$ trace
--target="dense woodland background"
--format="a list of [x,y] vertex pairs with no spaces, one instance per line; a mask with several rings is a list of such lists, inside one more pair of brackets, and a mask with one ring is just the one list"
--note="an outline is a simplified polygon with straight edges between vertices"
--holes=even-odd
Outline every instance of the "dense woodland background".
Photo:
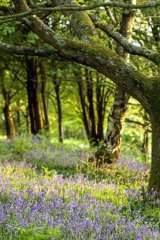
[[[1,101],[1,115],[0,123],[1,135],[11,139],[17,134],[28,132],[34,134],[43,134],[47,132],[51,133],[53,137],[58,138],[60,142],[70,138],[88,140],[91,146],[98,146],[103,139],[107,128],[108,115],[113,104],[114,98],[115,84],[107,78],[92,68],[65,61],[60,62],[40,57],[23,56],[19,56],[1,51],[0,55]],[[129,107],[124,125],[123,134],[123,143],[122,148],[125,151],[132,150],[134,154],[138,153],[146,162],[150,151],[151,131],[149,118],[146,112],[140,104],[135,100],[132,97],[129,102]],[[137,10],[132,36],[132,42],[138,46],[146,47],[155,50],[159,48],[159,14],[158,9],[148,8],[141,11]],[[1,39],[9,44],[24,45],[32,47],[47,46],[34,34],[26,27],[17,21],[16,25],[12,26],[12,22],[7,22],[0,25]],[[41,15],[45,22],[57,31],[62,31],[64,36],[73,30],[69,24],[69,18],[59,12],[55,12],[53,16]],[[131,56],[131,62],[142,72],[150,76],[158,74],[158,69],[156,65],[148,60],[141,57]],[[96,11],[96,14],[102,17],[118,30],[121,24],[122,10],[106,8],[102,11]],[[111,37],[107,39],[103,32],[100,32],[101,37],[105,37],[111,49],[116,49],[117,45]],[[83,1],[78,2],[83,6]],[[84,1],[86,4],[91,2]]]

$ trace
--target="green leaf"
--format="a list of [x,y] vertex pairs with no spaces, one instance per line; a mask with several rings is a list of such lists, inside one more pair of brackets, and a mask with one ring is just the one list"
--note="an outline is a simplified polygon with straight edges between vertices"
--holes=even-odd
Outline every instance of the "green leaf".
[[7,6],[5,7],[9,6],[9,1],[7,0],[1,0],[0,5],[1,6]]

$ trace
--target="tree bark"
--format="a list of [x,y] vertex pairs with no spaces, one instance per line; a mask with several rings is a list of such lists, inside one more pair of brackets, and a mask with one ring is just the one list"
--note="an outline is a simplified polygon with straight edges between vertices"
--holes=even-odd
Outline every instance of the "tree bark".
[[[150,176],[148,189],[149,189],[150,192],[155,191],[159,192],[159,198],[160,196],[160,119],[158,111],[156,115],[156,117],[154,113],[153,114],[151,117],[152,129],[152,160]],[[157,117],[158,115],[158,119]],[[160,99],[159,100],[160,102]]]
[[116,89],[115,96],[114,104],[109,114],[108,122],[108,126],[106,135],[102,145],[95,153],[95,156],[99,164],[101,165],[104,163],[114,163],[118,158],[120,154],[121,140],[121,135],[123,123],[125,119],[125,116],[128,106],[129,95],[122,90],[122,89],[117,87]]
[[58,80],[56,80],[56,76],[54,76],[53,81],[54,86],[55,90],[56,98],[57,105],[58,121],[58,128],[59,138],[59,142],[63,143],[63,133],[62,118],[62,109],[61,105],[60,90],[60,84]]
[[5,103],[5,105],[3,109],[4,114],[5,118],[5,122],[6,130],[7,137],[8,139],[12,139],[15,135],[15,128],[14,123],[12,109],[11,104],[10,100],[11,102],[11,92],[6,90],[6,87],[4,86],[2,86],[2,91]]
[[[119,87],[117,86],[115,91],[114,102],[114,103],[109,114],[108,121],[108,125],[105,138],[103,143],[101,147],[95,152],[95,157],[99,163],[113,163],[119,158],[121,150],[121,137],[123,125],[125,118],[126,113],[128,108],[128,104],[130,96],[123,90]],[[127,13],[123,12],[120,30],[121,35],[123,36],[129,41],[131,37],[135,16],[135,11],[131,11]],[[117,45],[117,50],[116,52],[128,62],[129,62],[129,54],[126,52],[124,50],[120,45]],[[131,3],[135,0],[130,0],[130,4]]]
[[16,130],[17,132],[20,131],[21,125],[21,121],[20,108],[20,99],[18,99],[16,103],[16,112],[17,118],[16,116],[17,121],[15,122],[17,122],[16,126]]
[[28,103],[30,117],[31,129],[31,133],[33,134],[42,133],[42,132],[44,128],[42,115],[40,103],[40,99],[38,86],[37,71],[37,66],[36,59],[31,57],[31,58],[26,57],[26,62],[27,80],[27,85]]
[[85,129],[88,139],[89,141],[90,137],[90,131],[88,118],[87,113],[85,98],[85,93],[83,83],[82,81],[77,81],[79,92],[80,101],[82,109],[82,117]]
[[100,84],[104,79],[103,80],[100,78],[104,77],[97,72],[92,73],[94,72],[93,71],[86,69],[84,69],[85,73],[83,78],[82,80],[83,68],[82,71],[75,71],[75,76],[79,78],[77,82],[78,86],[80,102],[82,110],[82,115],[83,121],[87,136],[91,146],[99,146],[99,142],[103,140],[104,137],[103,132],[103,127],[105,112],[106,106],[108,102],[108,99],[111,94],[111,90]]
[[88,106],[88,112],[89,130],[90,134],[89,139],[91,145],[96,146],[97,146],[98,143],[97,142],[96,125],[96,117],[94,107],[94,101],[93,96],[94,98],[93,87],[93,82],[92,75],[91,71],[86,68],[85,69],[85,77],[86,85],[87,89],[86,90]]
[[2,69],[1,74],[1,88],[4,101],[3,114],[4,112],[5,122],[6,134],[8,139],[12,139],[15,135],[15,128],[12,109],[11,102],[11,100],[13,96],[11,90],[8,90],[5,83],[5,73]]
[[26,113],[25,115],[26,119],[26,123],[27,131],[30,135],[31,131],[31,126],[30,119],[29,108],[27,104],[26,109]]
[[44,117],[44,127],[46,131],[49,131],[50,130],[50,126],[48,113],[48,109],[46,97],[46,83],[45,70],[43,65],[42,64],[41,62],[40,64],[39,67],[40,65],[41,79],[41,89],[42,101],[43,105]]
[[15,134],[14,122],[12,113],[12,109],[10,104],[5,103],[4,112],[5,120],[5,124],[6,128],[7,138],[10,139],[14,138]]

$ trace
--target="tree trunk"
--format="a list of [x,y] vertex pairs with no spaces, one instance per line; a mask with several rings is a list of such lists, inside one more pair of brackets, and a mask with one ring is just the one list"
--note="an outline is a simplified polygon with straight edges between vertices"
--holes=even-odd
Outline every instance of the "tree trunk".
[[41,77],[41,91],[42,99],[44,114],[44,127],[46,131],[49,131],[50,127],[48,126],[50,126],[49,122],[48,109],[46,98],[46,83],[45,70],[43,65],[42,64],[41,62],[40,64],[39,67],[40,65]]
[[17,121],[15,122],[17,122],[16,126],[16,130],[17,132],[20,131],[21,126],[21,122],[20,111],[20,100],[18,99],[16,103],[17,107],[16,105],[16,111],[17,119],[16,117]]
[[106,107],[109,98],[111,94],[111,90],[105,86],[100,86],[100,80],[101,82],[105,79],[102,79],[103,76],[97,72],[91,72],[90,70],[86,69],[85,70],[84,79],[82,79],[82,71],[75,71],[75,76],[79,75],[80,82],[79,80],[77,81],[79,94],[80,102],[82,110],[82,115],[83,121],[87,136],[91,146],[98,146],[100,141],[103,140],[103,125]]
[[53,82],[55,90],[56,96],[57,105],[58,119],[58,126],[59,138],[59,142],[63,143],[63,134],[62,119],[62,109],[61,105],[60,92],[60,83],[59,83],[57,79],[56,81],[56,77],[54,77]]
[[15,135],[15,131],[13,118],[11,106],[10,104],[5,104],[4,110],[5,120],[6,129],[7,137],[8,139],[12,139]]
[[89,140],[91,145],[96,146],[97,146],[98,143],[97,142],[96,125],[96,117],[94,107],[94,101],[93,97],[94,93],[93,86],[92,72],[86,68],[85,69],[85,79],[87,88],[86,91],[88,103],[88,113],[89,129],[89,135],[90,133]]
[[80,104],[81,102],[82,112],[82,117],[84,125],[88,140],[90,139],[90,134],[89,123],[86,109],[85,96],[83,86],[83,82],[81,81],[77,81],[78,86],[79,90]]
[[108,100],[107,102],[108,93],[110,96],[111,92],[110,89],[106,87],[99,85],[99,80],[100,82],[99,75],[100,75],[97,71],[96,81],[97,79],[96,94],[96,105],[97,121],[97,137],[98,143],[104,139],[104,135],[103,131],[104,119],[105,115],[106,107]]
[[10,92],[6,91],[5,87],[6,86],[2,87],[3,97],[4,97],[5,105],[3,111],[4,111],[5,121],[6,131],[7,137],[8,139],[12,139],[15,135],[15,130],[13,117],[11,105],[10,101],[11,97],[10,96]]
[[160,119],[159,110],[158,113],[153,115],[152,115],[151,119],[152,127],[152,160],[150,176],[149,183],[149,191],[159,191],[160,193]]
[[42,111],[41,113],[40,99],[38,87],[37,70],[37,64],[36,59],[31,57],[31,58],[26,57],[26,61],[27,79],[27,86],[28,102],[30,118],[31,128],[31,133],[33,134],[42,133],[42,131],[44,128],[43,124]]
[[100,164],[104,163],[114,163],[118,158],[120,154],[121,139],[121,135],[123,123],[125,119],[125,116],[128,105],[129,95],[119,88],[117,87],[115,94],[115,99],[114,104],[111,111],[110,112],[108,120],[108,124],[107,133],[103,143],[101,147],[95,152],[95,156],[97,160]]
[[143,141],[142,146],[142,152],[144,155],[145,162],[148,163],[148,150],[149,138],[148,134],[149,136],[148,132],[149,134],[148,129],[148,127],[144,127]]
[[26,121],[27,131],[30,135],[31,131],[31,127],[30,124],[31,126],[30,121],[30,119],[29,108],[27,104],[26,109],[26,115],[25,113]]
[[[114,102],[114,103],[111,109],[108,119],[108,125],[105,138],[103,143],[101,147],[96,151],[95,156],[98,162],[103,163],[113,163],[119,158],[121,149],[121,139],[122,129],[125,118],[126,112],[128,108],[128,104],[130,96],[126,93],[119,87],[117,86],[115,91]],[[132,32],[133,25],[135,17],[135,11],[130,11],[129,13],[125,13],[125,11],[122,15],[122,18],[120,30],[120,33],[129,40],[130,40]],[[117,54],[118,54],[122,57],[128,62],[129,62],[129,55],[128,53],[124,51],[123,47],[122,47],[118,45],[117,48]],[[131,4],[134,0],[130,0]]]

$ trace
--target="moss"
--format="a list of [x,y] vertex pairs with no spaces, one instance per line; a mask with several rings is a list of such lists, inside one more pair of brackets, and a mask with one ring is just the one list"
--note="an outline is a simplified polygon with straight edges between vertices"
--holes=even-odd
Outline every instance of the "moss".
[[[103,74],[108,77],[121,87],[127,92],[134,97],[143,104],[146,109],[150,108],[149,103],[149,95],[152,87],[153,81],[151,78],[149,78],[140,72],[131,65],[126,62],[126,61],[107,47],[104,42],[97,38],[97,42],[96,39],[93,44],[85,42],[78,41],[76,42],[72,40],[67,40],[67,44],[69,48],[66,50],[70,49],[73,50],[73,54],[77,62],[90,66],[96,69]],[[72,53],[69,55],[72,56]]]
[[83,12],[74,12],[73,15],[72,21],[75,26],[75,30],[76,29],[78,25],[78,30],[77,28],[78,33],[80,32],[83,37],[86,36],[88,38],[92,41],[94,41],[94,35],[96,38],[96,33],[95,28],[91,20],[87,14]]

